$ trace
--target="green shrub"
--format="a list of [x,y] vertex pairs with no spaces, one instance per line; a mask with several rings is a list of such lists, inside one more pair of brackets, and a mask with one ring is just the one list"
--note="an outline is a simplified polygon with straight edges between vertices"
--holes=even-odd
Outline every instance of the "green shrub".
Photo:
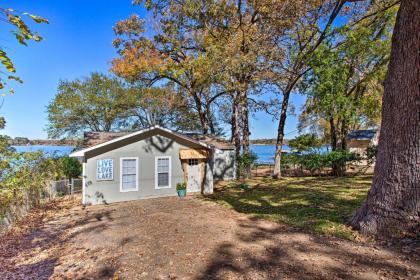
[[316,149],[321,147],[322,145],[321,140],[317,138],[315,134],[302,134],[291,140],[289,140],[288,145],[289,147],[298,152],[308,151]]
[[82,166],[79,161],[75,158],[67,157],[62,157],[60,160],[62,167],[63,172],[66,177],[69,178],[76,178],[80,176],[82,172]]
[[298,164],[300,164],[300,162],[299,160],[301,155],[294,153],[286,153],[288,154],[283,154],[281,157],[281,163],[282,167],[289,167],[289,168]]
[[328,165],[332,166],[334,163],[345,164],[349,162],[352,162],[360,160],[360,159],[357,154],[350,152],[346,150],[341,150],[337,151],[332,151],[328,153],[326,153],[326,161]]
[[[16,220],[21,215],[20,210],[12,214],[10,206],[11,204],[19,206],[24,205],[29,208],[40,203],[45,198],[49,196],[50,181],[63,177],[62,163],[59,159],[45,156],[42,152],[33,152],[19,153],[10,146],[10,137],[4,135],[0,135],[0,220],[7,213]],[[4,119],[0,117],[0,129],[5,125]]]
[[177,191],[182,190],[186,190],[187,186],[188,185],[184,182],[182,183],[177,183],[176,188]]
[[378,150],[378,145],[370,145],[367,149],[366,154],[366,158],[368,162],[368,163],[373,164],[371,163],[375,162]]
[[245,183],[241,183],[239,186],[240,189],[248,190],[250,187],[249,185]]
[[42,198],[47,195],[49,187],[49,181],[59,178],[63,175],[61,169],[61,165],[57,159],[46,157],[40,152],[17,153],[13,151],[3,150],[0,153],[0,165],[2,168],[0,171],[0,219],[6,212],[12,203],[17,205],[26,204],[30,207],[39,204]]
[[251,152],[247,153],[244,153],[241,155],[236,159],[237,163],[238,173],[239,171],[239,176],[244,176],[246,177],[250,174],[246,174],[248,173],[251,166],[254,165],[258,158],[256,154]]
[[326,167],[327,164],[325,156],[322,154],[318,154],[312,153],[314,154],[308,154],[302,155],[301,160],[301,165],[302,165],[304,169],[309,170],[312,175],[315,171],[319,171],[323,168]]
[[282,155],[282,164],[283,168],[296,168],[298,167],[302,170],[307,170],[312,174],[325,168],[333,167],[334,164],[345,166],[347,163],[357,161],[361,159],[354,153],[350,153],[349,151],[332,151],[325,153],[314,153],[316,152],[308,153],[293,153]]

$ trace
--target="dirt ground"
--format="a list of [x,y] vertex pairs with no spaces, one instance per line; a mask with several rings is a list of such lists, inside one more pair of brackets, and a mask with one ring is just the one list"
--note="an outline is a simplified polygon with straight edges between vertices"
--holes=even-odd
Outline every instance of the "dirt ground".
[[42,208],[32,211],[28,217],[0,239],[0,279],[7,279],[284,279],[420,279],[420,259],[416,251],[398,250],[365,241],[356,242],[301,232],[286,226],[266,221],[253,219],[217,204],[197,197],[182,199],[171,197],[99,206],[81,207],[78,201],[66,199],[51,203]]

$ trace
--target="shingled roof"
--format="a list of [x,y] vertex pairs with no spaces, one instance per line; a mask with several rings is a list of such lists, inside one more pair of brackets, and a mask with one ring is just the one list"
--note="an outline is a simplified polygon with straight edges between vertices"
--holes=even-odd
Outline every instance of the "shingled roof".
[[370,130],[355,130],[348,133],[347,138],[347,139],[352,140],[371,140],[375,137],[377,130],[373,129],[368,129]]
[[133,133],[130,131],[126,131],[128,132],[84,132],[83,145],[85,147],[90,147],[103,143],[128,134]]
[[[129,131],[125,132],[85,132],[84,134],[83,145],[85,148],[94,146],[117,138],[126,135],[127,135],[132,133],[136,131]],[[221,150],[227,150],[234,149],[234,145],[228,141],[219,137],[194,133],[181,133],[184,137],[188,137],[194,140],[199,141],[206,144]]]
[[206,135],[195,133],[185,133],[182,135],[184,135],[193,139],[201,142],[206,143],[206,144],[221,150],[230,150],[235,149],[235,146],[230,142],[223,138],[212,135]]

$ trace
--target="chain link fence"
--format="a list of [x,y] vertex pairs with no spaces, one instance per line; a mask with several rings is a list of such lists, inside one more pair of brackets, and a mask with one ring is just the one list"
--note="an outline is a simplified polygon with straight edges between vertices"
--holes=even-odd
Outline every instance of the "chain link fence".
[[18,220],[24,216],[33,207],[47,202],[56,197],[69,196],[82,192],[82,179],[64,179],[66,180],[50,181],[44,182],[41,187],[34,189],[14,189],[12,197],[5,206],[0,203],[0,234],[6,231]]
[[57,196],[61,196],[77,194],[82,192],[82,179],[67,179],[63,180],[53,181],[51,183],[51,193],[53,197]]

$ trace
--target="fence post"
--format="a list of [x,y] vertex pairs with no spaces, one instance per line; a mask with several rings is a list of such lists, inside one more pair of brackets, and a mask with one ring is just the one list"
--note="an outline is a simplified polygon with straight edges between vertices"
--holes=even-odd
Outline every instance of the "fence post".
[[48,187],[48,200],[51,200],[52,196],[52,187],[53,189],[52,184],[52,180],[48,180],[50,181],[47,181]]
[[50,198],[55,198],[56,194],[55,182],[56,181],[52,180],[50,182]]
[[73,178],[69,179],[71,180],[71,195],[75,194],[74,193],[74,179]]

